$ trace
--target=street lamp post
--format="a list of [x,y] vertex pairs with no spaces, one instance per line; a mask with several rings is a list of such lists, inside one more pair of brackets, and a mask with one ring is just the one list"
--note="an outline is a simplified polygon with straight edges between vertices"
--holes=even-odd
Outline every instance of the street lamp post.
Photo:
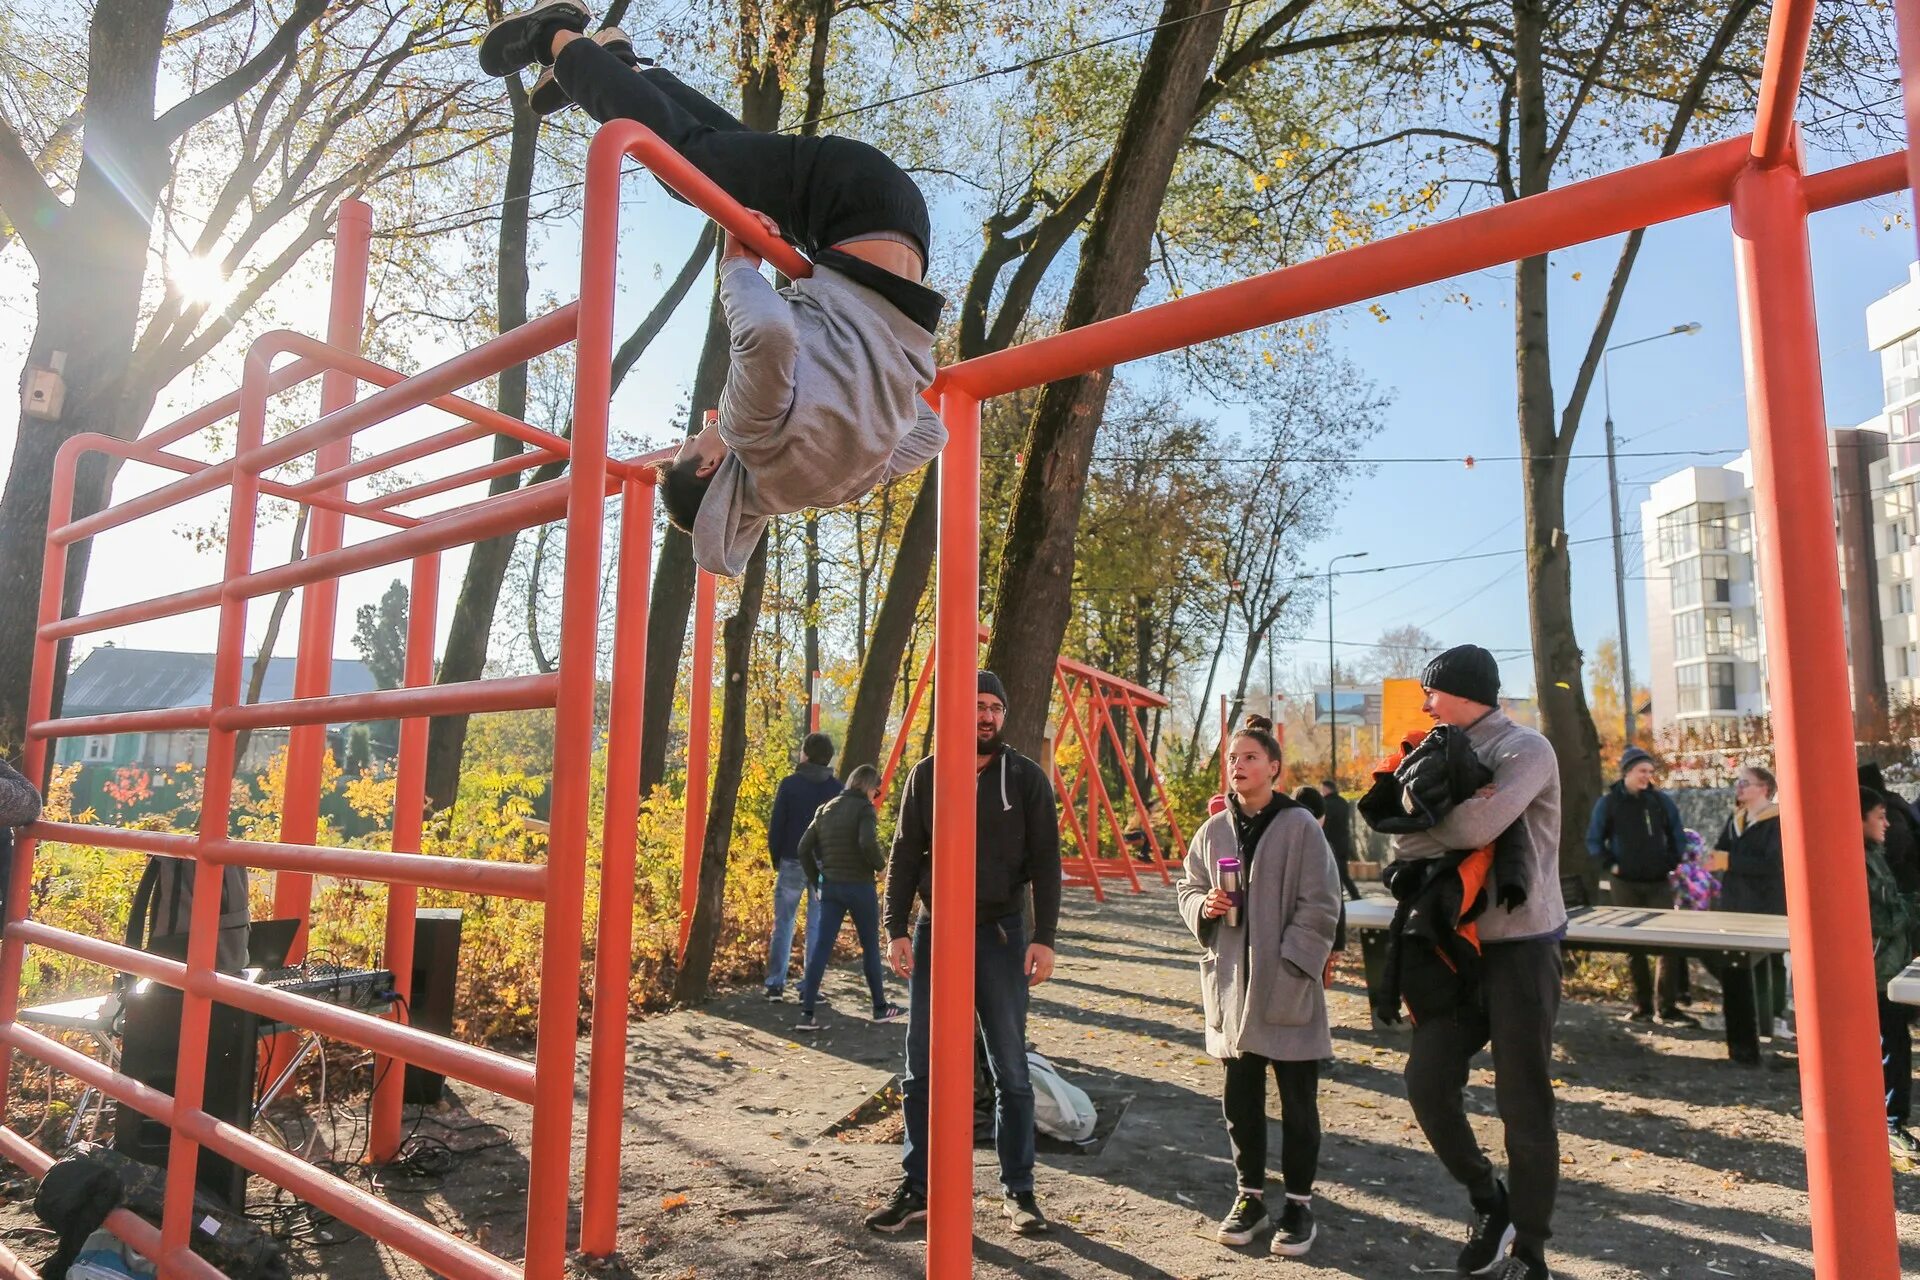
[[1327,565],[1328,596],[1329,705],[1328,710],[1329,732],[1329,765],[1328,776],[1337,791],[1339,787],[1337,759],[1337,680],[1334,631],[1334,565],[1343,560],[1364,558],[1370,553],[1362,552],[1334,556]]
[[1602,366],[1605,415],[1604,430],[1612,530],[1612,547],[1615,575],[1618,636],[1625,741],[1630,747],[1635,739],[1636,725],[1628,633],[1624,559],[1614,425],[1611,415],[1610,394],[1610,354],[1615,351],[1674,336],[1694,334],[1702,328],[1698,321],[1674,326],[1668,331],[1606,348],[1603,352]]

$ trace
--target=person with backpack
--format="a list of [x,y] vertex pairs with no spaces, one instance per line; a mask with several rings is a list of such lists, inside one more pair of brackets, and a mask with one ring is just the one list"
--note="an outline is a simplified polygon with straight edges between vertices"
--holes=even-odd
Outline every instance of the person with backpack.
[[[1318,1093],[1321,1062],[1333,1055],[1322,977],[1341,916],[1341,887],[1334,858],[1314,814],[1276,787],[1282,755],[1267,720],[1252,715],[1230,741],[1227,763],[1230,790],[1225,810],[1210,817],[1194,835],[1177,890],[1181,916],[1205,952],[1199,963],[1207,1052],[1224,1064],[1223,1109],[1236,1176],[1236,1201],[1214,1233],[1220,1243],[1242,1246],[1272,1228],[1271,1254],[1288,1258],[1308,1253],[1316,1236],[1312,1199],[1321,1139]],[[1277,1216],[1266,1209],[1268,1123],[1265,1101],[1268,1072],[1276,1079],[1281,1101],[1281,1161],[1285,1203]]]
[[[1655,761],[1648,751],[1629,745],[1620,759],[1620,777],[1595,803],[1586,834],[1587,851],[1608,875],[1613,904],[1666,911],[1674,907],[1674,892],[1670,877],[1680,865],[1687,839],[1676,802],[1655,784]],[[1697,1027],[1700,1023],[1677,1004],[1687,957],[1678,952],[1662,952],[1658,961],[1658,1017],[1661,1022]],[[1654,970],[1647,957],[1636,952],[1629,960],[1634,1006],[1627,1016],[1631,1022],[1652,1022],[1656,1018]]]
[[797,1029],[808,1033],[821,1029],[815,1013],[818,992],[843,920],[851,914],[860,944],[875,1022],[894,1021],[904,1012],[887,1000],[879,923],[880,909],[874,879],[886,866],[878,841],[874,799],[882,780],[874,766],[863,764],[850,773],[844,791],[818,811],[799,842],[798,855],[807,882],[820,897],[818,928],[809,931],[801,995],[802,1015]]

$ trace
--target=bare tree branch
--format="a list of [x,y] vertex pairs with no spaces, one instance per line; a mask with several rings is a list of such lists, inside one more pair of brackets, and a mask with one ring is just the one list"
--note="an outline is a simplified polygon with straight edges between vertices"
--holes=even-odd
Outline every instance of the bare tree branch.
[[235,103],[262,80],[277,63],[293,54],[303,32],[325,12],[326,0],[296,0],[294,7],[261,51],[230,73],[161,114],[154,124],[160,145],[168,145],[217,112]]
[[52,192],[11,124],[0,117],[0,210],[4,210],[13,231],[37,259],[54,238],[66,210]]

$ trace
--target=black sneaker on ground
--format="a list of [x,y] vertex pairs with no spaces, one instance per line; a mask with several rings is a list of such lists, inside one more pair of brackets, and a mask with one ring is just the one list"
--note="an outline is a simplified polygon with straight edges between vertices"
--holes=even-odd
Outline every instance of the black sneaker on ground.
[[1675,1007],[1662,1012],[1659,1017],[1659,1021],[1664,1024],[1697,1028],[1701,1026],[1700,1021],[1693,1015]]
[[913,1187],[911,1183],[903,1179],[896,1187],[884,1206],[867,1216],[864,1223],[869,1229],[887,1233],[897,1233],[913,1222],[927,1218],[927,1201],[923,1192]]
[[783,1001],[785,993],[784,987],[767,986],[765,989],[766,997],[770,1002],[778,1003]]
[[1245,1245],[1272,1225],[1262,1197],[1241,1192],[1228,1215],[1220,1223],[1215,1237],[1218,1242],[1229,1245]]
[[807,1032],[815,1032],[821,1030],[822,1025],[818,1019],[817,1014],[812,1011],[803,1011],[800,1019],[796,1026],[796,1031]]
[[1308,1253],[1316,1236],[1316,1226],[1310,1205],[1288,1197],[1282,1208],[1277,1228],[1270,1245],[1270,1254],[1282,1257],[1300,1257]]
[[479,64],[485,74],[498,77],[510,74],[536,62],[548,62],[547,47],[557,29],[584,32],[591,19],[591,13],[581,0],[539,0],[532,7],[503,17],[489,27],[482,39],[479,50]]
[[1503,1182],[1498,1184],[1498,1202],[1491,1207],[1475,1206],[1476,1215],[1466,1243],[1457,1258],[1456,1269],[1460,1275],[1487,1275],[1495,1273],[1514,1238],[1515,1232],[1509,1213],[1508,1192]]
[[1543,1258],[1529,1257],[1516,1253],[1502,1261],[1496,1269],[1490,1273],[1494,1280],[1552,1280],[1552,1275]]
[[1651,1010],[1636,1009],[1622,1016],[1623,1021],[1635,1023],[1654,1023],[1656,1014]]
[[877,1022],[891,1022],[900,1020],[906,1016],[906,1010],[896,1004],[888,1004],[884,1009],[874,1012],[873,1019]]
[[[553,114],[573,104],[568,92],[558,83],[551,68],[545,68],[535,82],[529,94],[530,107],[538,115],[544,116]],[[653,65],[653,60],[639,57],[634,50],[630,37],[617,27],[607,27],[594,34],[592,40],[612,53],[628,66],[636,70]]]
[[1050,1225],[1039,1208],[1033,1191],[1005,1192],[1003,1199],[1003,1211],[1014,1233],[1025,1236],[1041,1234],[1050,1230]]

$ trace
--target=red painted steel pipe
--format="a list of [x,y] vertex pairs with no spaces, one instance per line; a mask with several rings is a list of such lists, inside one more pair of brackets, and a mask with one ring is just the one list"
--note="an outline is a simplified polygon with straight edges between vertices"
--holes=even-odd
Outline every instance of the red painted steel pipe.
[[[109,1213],[104,1225],[143,1257],[154,1259],[160,1257],[160,1235],[158,1229],[129,1210],[122,1208]],[[53,1163],[53,1157],[7,1126],[0,1126],[0,1155],[36,1179],[42,1178]],[[227,1280],[215,1267],[190,1252],[171,1259],[174,1272],[191,1280]],[[0,1276],[20,1277],[24,1280],[39,1280],[38,1273],[15,1258],[0,1270]]]
[[[1175,818],[1172,801],[1156,763],[1153,753],[1149,751],[1146,756],[1149,774],[1161,803],[1163,813],[1168,824],[1176,858],[1182,856],[1187,845]],[[1150,741],[1137,707],[1129,703],[1128,711],[1140,742]]]
[[1766,620],[1789,925],[1799,1015],[1798,1046],[1815,1274],[1849,1280],[1894,1280],[1900,1274],[1886,1139],[1870,932],[1860,818],[1852,792],[1831,786],[1835,763],[1854,759],[1854,730],[1838,567],[1833,552],[1834,507],[1829,485],[1805,481],[1827,473],[1829,448],[1804,200],[1791,155],[1783,165],[1747,171],[1734,187],[1731,205],[1754,470],[1757,554],[1766,599],[1792,605],[1769,609]]
[[876,805],[884,805],[904,756],[911,730],[925,695],[931,685],[934,669],[934,654],[930,651],[926,657],[909,699],[901,724],[895,736],[883,774],[879,793],[876,799]]
[[1815,0],[1776,0],[1771,13],[1766,53],[1762,70],[1750,151],[1753,160],[1761,167],[1774,167],[1794,160],[1795,136],[1794,114],[1801,90],[1815,8]]
[[543,451],[530,451],[494,461],[369,500],[368,506],[383,510],[509,475],[513,475],[561,460],[565,456]]
[[[425,781],[429,718],[415,716],[401,720],[396,768],[393,848],[397,853],[420,854],[427,801]],[[438,608],[440,561],[436,554],[415,559],[412,568],[403,682],[408,687],[426,687],[434,681],[434,642]],[[403,1006],[391,1016],[398,1017],[411,1008],[418,894],[416,886],[390,882],[383,957]],[[370,1122],[370,1157],[377,1163],[388,1163],[397,1156],[402,1142],[402,1115],[406,1072],[390,1059],[383,1070],[376,1064],[376,1086]]]
[[1808,175],[1803,179],[1802,188],[1810,212],[1818,212],[1901,191],[1909,185],[1909,166],[1917,152],[1909,150],[1889,154]]
[[[1170,884],[1171,880],[1153,824],[1151,810],[1128,760],[1126,746],[1111,712],[1111,708],[1099,681],[1089,679],[1090,705],[1097,709],[1108,738],[1114,750],[1129,792],[1155,868],[1161,876],[1163,884]],[[1131,861],[1131,855],[1123,841],[1121,853]],[[1143,734],[1140,740],[1144,756],[1146,740]]]
[[[186,1143],[205,1146],[379,1240],[392,1245],[454,1280],[522,1280],[519,1269],[332,1175],[233,1126],[218,1122],[196,1107],[184,1107],[181,1100],[121,1074],[99,1062],[20,1025],[0,1026],[0,1038],[150,1117],[172,1125]],[[169,1246],[163,1225],[161,1252],[171,1257],[184,1256],[184,1247]],[[170,1165],[167,1171],[170,1182],[182,1166]],[[184,1166],[191,1181],[193,1165]]]
[[[1916,193],[1920,193],[1920,0],[1894,0],[1897,27],[1898,57],[1902,89],[1903,109],[1909,143],[1907,151],[1903,184]],[[1920,226],[1916,226],[1916,234],[1920,234]]]
[[43,820],[23,830],[34,839],[142,852],[163,856],[190,859],[198,856],[200,846],[196,836],[187,834]]
[[1131,858],[1127,856],[1123,830],[1101,776],[1099,757],[1099,739],[1084,727],[1075,704],[1075,693],[1057,667],[1054,680],[1063,700],[1063,715],[1083,750],[1082,773],[1089,786],[1089,852],[1097,850],[1097,812],[1104,812],[1108,820],[1120,854],[1121,869],[1134,893],[1141,892],[1141,887]]
[[420,715],[465,714],[553,707],[560,682],[555,675],[535,675],[378,690],[361,693],[232,706],[212,714],[212,725],[228,730],[360,722]]
[[684,794],[681,905],[678,955],[685,957],[695,905],[707,826],[712,714],[716,595],[717,582],[713,575],[700,568],[696,577],[689,697],[690,712]]
[[158,732],[203,729],[208,726],[210,711],[204,705],[139,711],[111,713],[91,716],[58,718],[29,724],[27,732],[32,738],[69,738],[94,734],[128,732]]
[[1748,139],[1735,138],[1411,231],[950,366],[934,384],[985,398],[1363,301],[1381,295],[1723,206],[1731,180],[1747,159]]
[[606,765],[607,783],[596,939],[580,1251],[589,1256],[606,1256],[616,1249],[624,1125],[628,1020],[633,942],[637,826],[641,776],[639,747],[644,708],[644,684],[653,526],[653,485],[629,479],[623,487]]
[[[160,428],[142,435],[135,441],[122,443],[160,450],[235,415],[238,411],[241,399],[241,392],[237,389],[209,403]],[[305,356],[275,368],[269,376],[269,396],[298,385],[323,371],[324,365]]]
[[1056,761],[1051,767],[1052,783],[1057,797],[1064,798],[1058,809],[1068,826],[1082,863],[1085,883],[1092,889],[1097,902],[1104,902],[1105,896],[1097,866],[1091,852],[1091,848],[1071,799],[1071,794],[1062,777]]
[[538,1083],[529,1143],[525,1267],[531,1277],[561,1276],[565,1265],[569,1227],[574,1092],[583,959],[585,868],[592,781],[602,538],[608,474],[607,445],[618,243],[620,156],[604,129],[590,145],[586,165],[570,469],[566,479],[568,537],[564,557],[546,909],[542,924],[541,980],[535,1056]]
[[537,900],[546,894],[547,867],[536,863],[515,863],[424,854],[224,839],[203,842],[198,855],[205,861],[366,881],[388,881],[423,888]]
[[109,629],[192,613],[217,607],[223,590],[218,583],[201,587],[165,595],[59,620],[42,626],[41,633],[47,639],[56,641]]
[[933,1280],[958,1280],[972,1274],[972,1107],[975,951],[976,788],[974,738],[979,607],[980,401],[956,389],[942,396],[941,415],[950,435],[939,473],[936,624],[934,811],[941,816],[934,833],[933,900],[943,905],[933,916],[932,973],[919,976],[931,986],[927,1273]]

